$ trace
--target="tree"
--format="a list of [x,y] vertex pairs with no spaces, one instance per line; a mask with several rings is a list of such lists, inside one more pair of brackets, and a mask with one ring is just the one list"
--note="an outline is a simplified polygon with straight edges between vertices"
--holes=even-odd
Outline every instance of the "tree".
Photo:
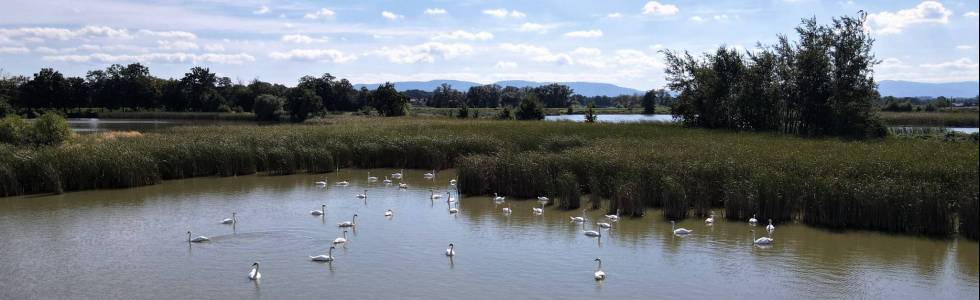
[[501,120],[510,120],[514,118],[510,107],[505,107],[497,114],[496,119]]
[[548,107],[566,107],[570,105],[570,97],[574,91],[567,86],[555,83],[546,85],[535,88],[534,91],[536,98],[544,103]]
[[470,88],[466,94],[466,103],[471,106],[476,107],[497,107],[500,102],[500,86],[494,84],[488,85],[474,86]]
[[0,143],[4,143],[16,145],[20,145],[28,142],[28,137],[30,129],[30,125],[19,116],[14,114],[0,119]]
[[645,93],[642,99],[641,105],[643,108],[643,114],[655,114],[656,110],[657,99],[656,90],[650,90]]
[[32,143],[40,145],[55,145],[60,144],[71,139],[72,132],[66,120],[61,116],[53,112],[47,112],[32,122],[31,129],[30,139]]
[[286,108],[289,113],[291,122],[303,122],[312,114],[320,110],[320,106],[322,102],[321,98],[315,94],[313,90],[305,88],[295,87],[297,88],[291,88],[287,93]]
[[278,121],[278,115],[282,110],[285,100],[274,95],[268,94],[262,94],[255,98],[254,105],[254,111],[257,121]]
[[516,119],[521,120],[540,120],[544,118],[544,114],[542,106],[533,94],[529,94],[522,99],[517,110],[515,114]]
[[34,74],[32,78],[24,84],[20,86],[20,97],[18,105],[22,107],[31,108],[53,108],[64,107],[65,103],[63,101],[68,98],[69,90],[67,81],[61,73],[49,68],[43,68],[39,72]]
[[584,116],[585,118],[585,122],[590,123],[595,123],[597,120],[597,116],[594,110],[595,106],[595,102],[589,102]]
[[465,103],[461,103],[461,104],[457,112],[456,118],[465,119],[469,117],[469,112],[468,105],[464,102]]
[[433,91],[431,98],[427,103],[428,106],[433,107],[455,107],[459,105],[459,103],[463,102],[464,97],[462,93],[457,90],[453,89],[451,85],[446,83],[443,83]]
[[408,101],[407,97],[397,91],[392,83],[388,82],[379,86],[372,94],[372,105],[378,112],[381,116],[402,116],[407,114],[408,108]]
[[217,92],[216,87],[218,80],[217,76],[207,68],[195,67],[180,80],[183,95],[187,101],[189,109],[193,111],[216,111],[221,104],[226,104],[224,98]]

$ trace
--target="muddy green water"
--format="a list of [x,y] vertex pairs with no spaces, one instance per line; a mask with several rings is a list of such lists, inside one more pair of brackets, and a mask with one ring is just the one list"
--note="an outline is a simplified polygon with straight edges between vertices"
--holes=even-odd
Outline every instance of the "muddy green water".
[[[670,224],[650,210],[647,217],[613,222],[600,239],[584,236],[582,225],[570,222],[568,217],[582,215],[581,211],[564,212],[547,207],[541,216],[530,212],[538,201],[508,199],[503,206],[486,197],[462,198],[458,214],[449,214],[445,198],[430,201],[430,188],[443,193],[448,189],[449,171],[431,180],[422,179],[424,171],[406,170],[407,189],[366,180],[368,170],[344,170],[329,174],[327,188],[314,185],[324,175],[256,176],[178,180],[141,188],[77,192],[55,195],[0,198],[0,299],[123,298],[210,299],[214,298],[463,299],[549,299],[822,298],[978,299],[978,243],[962,239],[941,240],[866,232],[837,233],[795,224],[777,224],[771,249],[753,246],[751,228],[762,234],[764,228],[719,219],[713,227],[700,220],[691,218],[677,224],[695,231],[686,237],[673,236]],[[346,245],[336,248],[334,263],[311,262],[308,256],[326,253],[333,239],[343,234],[337,223],[349,220],[354,213],[359,215]],[[601,257],[608,278],[602,282],[593,281],[596,257]],[[253,261],[260,262],[261,281],[254,282],[245,277]],[[210,243],[188,244],[187,231],[212,238]],[[587,230],[604,217],[600,212],[589,211]],[[218,223],[237,211],[238,223],[233,226]],[[451,259],[444,255],[448,244],[455,243],[456,256]],[[309,214],[323,204],[328,205],[323,218]],[[514,212],[503,215],[501,208],[509,204]],[[335,186],[338,180],[350,180],[350,186]],[[382,177],[393,170],[371,170]],[[386,209],[394,210],[393,218],[383,217]],[[367,200],[355,198],[367,188]]]

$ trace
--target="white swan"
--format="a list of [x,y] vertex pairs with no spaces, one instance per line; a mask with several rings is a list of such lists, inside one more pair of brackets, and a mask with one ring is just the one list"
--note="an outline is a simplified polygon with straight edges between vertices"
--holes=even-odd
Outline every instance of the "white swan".
[[326,186],[327,184],[327,182],[325,178],[323,181],[317,181],[316,180],[315,185],[320,186]]
[[248,274],[248,278],[252,280],[258,280],[262,277],[259,271],[259,262],[254,262],[251,269]]
[[441,199],[442,197],[442,195],[440,194],[435,194],[433,190],[430,190],[430,199]]
[[447,202],[451,203],[456,201],[456,199],[452,197],[452,195],[448,192],[446,192],[447,198]]
[[756,239],[754,230],[752,230],[753,236],[753,243],[757,245],[770,245],[774,243],[774,239],[773,239],[769,237],[761,237],[757,239]]
[[367,194],[366,196],[367,190],[366,191],[365,189],[363,194],[359,194],[355,196],[359,199],[363,199],[367,198]]
[[574,222],[584,222],[585,220],[585,209],[583,209],[583,216],[579,217],[570,217],[571,221]]
[[594,261],[598,262],[598,265],[597,270],[594,274],[594,279],[598,281],[603,280],[606,278],[606,273],[601,270],[602,264],[602,262],[600,258],[596,258]]
[[434,177],[435,177],[435,170],[430,171],[432,172],[428,172],[422,175],[425,177],[423,178],[430,179]]
[[372,176],[371,176],[370,172],[368,172],[367,181],[372,182],[374,182],[378,180],[378,177]]
[[407,189],[408,187],[408,185],[404,183],[399,183],[398,185],[400,189]]
[[453,179],[449,181],[449,184],[453,186],[455,186],[457,183],[458,182],[457,179]]
[[390,209],[389,209],[385,212],[384,216],[389,217],[393,216],[393,211]]
[[332,251],[336,248],[332,246],[328,249],[328,254],[324,255],[310,256],[311,261],[322,262],[330,262],[334,260],[334,258],[332,255]]
[[454,245],[455,244],[451,243],[449,244],[449,248],[446,249],[445,255],[448,256],[455,256]]
[[548,197],[542,196],[537,197],[538,200],[542,202],[548,202],[550,199]]
[[597,231],[593,230],[585,230],[585,224],[583,221],[582,226],[584,235],[588,236],[589,237],[600,237],[601,235],[601,233]]
[[356,226],[355,220],[358,215],[356,214],[354,214],[351,221],[346,221],[338,224],[339,227],[352,227]]
[[605,215],[606,218],[611,220],[614,221],[618,221],[619,219],[620,209],[617,209],[616,214],[614,215]]
[[671,222],[672,226],[672,232],[676,235],[685,235],[690,233],[694,231],[692,230],[691,230],[683,228],[675,228],[675,221],[672,220]]
[[325,205],[321,205],[321,210],[314,210],[310,211],[311,215],[316,216],[321,216],[325,214]]
[[348,186],[349,184],[349,182],[345,180],[346,181],[340,181],[336,183],[339,186]]
[[749,225],[756,225],[758,221],[757,222],[756,216],[754,213],[753,216],[747,221],[751,224]]
[[499,195],[496,193],[494,193],[494,198],[492,199],[496,202],[503,202],[505,201],[505,197],[501,196],[497,196]]
[[536,207],[532,208],[532,213],[538,215],[543,214],[543,209],[545,204],[543,203],[541,203],[541,207],[540,208]]
[[714,213],[715,212],[711,211],[709,217],[705,219],[705,223],[708,224],[713,224],[714,222]]
[[502,213],[505,214],[510,214],[512,213],[512,209],[510,208],[510,204],[508,203],[507,207],[502,208]]
[[347,230],[344,230],[343,233],[343,237],[339,237],[335,239],[332,243],[335,244],[343,244],[347,242]]
[[601,222],[597,222],[599,223],[596,223],[599,227],[604,228],[611,228],[611,224],[609,223]]
[[194,243],[198,243],[207,242],[211,240],[207,237],[203,236],[194,237],[192,240],[191,235],[191,231],[187,231],[187,234],[188,242]]
[[221,224],[229,224],[227,225],[233,224],[237,222],[236,214],[234,211],[231,218],[227,218],[223,220],[222,220]]
[[769,223],[766,227],[766,230],[771,233],[772,232],[773,232],[775,228],[772,222],[772,219],[768,219]]
[[393,179],[401,179],[402,177],[403,170],[402,168],[399,172],[393,173],[391,175]]
[[383,181],[384,184],[392,184],[392,180],[388,179],[388,178],[386,175],[385,178]]

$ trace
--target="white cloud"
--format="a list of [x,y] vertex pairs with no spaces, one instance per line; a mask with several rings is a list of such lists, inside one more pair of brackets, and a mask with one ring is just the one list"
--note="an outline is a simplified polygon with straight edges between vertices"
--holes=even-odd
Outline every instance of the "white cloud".
[[484,31],[476,32],[469,32],[462,30],[457,30],[452,32],[439,34],[432,38],[434,40],[459,40],[459,39],[472,41],[477,40],[482,41],[494,39],[494,35],[492,33]]
[[971,50],[975,48],[974,46],[970,45],[960,45],[956,46],[956,49],[961,50]]
[[723,14],[721,15],[715,15],[711,18],[714,20],[717,21],[726,21],[729,19],[728,15]]
[[602,54],[602,52],[600,49],[596,48],[579,47],[572,51],[573,56],[574,55],[589,56],[598,56]]
[[934,64],[920,64],[919,66],[924,68],[931,69],[936,69],[969,70],[976,70],[980,68],[980,64],[977,63],[968,58],[961,58],[956,60],[952,61],[943,62]]
[[535,23],[526,22],[521,25],[518,29],[519,31],[524,32],[533,32],[544,33],[548,31],[549,27],[549,26],[541,24]]
[[225,51],[225,47],[223,45],[219,44],[208,44],[203,46],[203,50],[210,52],[221,52]]
[[303,18],[315,20],[317,19],[333,17],[335,14],[335,12],[327,8],[322,8],[314,12],[305,14]]
[[0,47],[0,54],[22,54],[29,53],[30,51],[31,50],[25,47]]
[[907,27],[919,24],[947,24],[949,17],[953,12],[945,8],[942,3],[934,1],[924,1],[913,8],[900,10],[896,12],[883,12],[867,15],[867,26],[877,33],[884,34],[895,34],[900,33]]
[[472,54],[474,48],[468,44],[456,43],[429,42],[412,46],[402,46],[391,48],[385,47],[372,53],[386,58],[390,62],[402,64],[431,63],[435,62],[435,57],[440,56],[444,59],[452,59],[460,56]]
[[96,53],[81,55],[43,56],[42,59],[49,61],[75,62],[79,63],[90,62],[110,63],[129,62],[153,62],[176,63],[195,63],[240,64],[256,61],[254,57],[248,54],[243,53],[235,54],[217,54],[213,53],[195,54],[189,53],[178,52],[174,53],[147,53],[132,55],[124,54],[120,55],[116,55],[104,53]]
[[654,57],[648,55],[644,52],[633,49],[622,49],[615,51],[616,54],[613,59],[620,65],[638,67],[638,68],[655,69],[661,69],[665,66]]
[[657,43],[659,44],[656,44],[649,46],[650,49],[655,50],[659,50],[664,48],[664,46],[665,45]]
[[576,31],[568,32],[564,34],[565,37],[578,38],[595,38],[602,37],[604,33],[600,30],[588,30],[586,31]]
[[521,18],[526,17],[525,13],[515,10],[509,10],[501,8],[497,9],[488,9],[481,11],[485,14],[499,18],[505,18],[509,17],[514,18]]
[[963,17],[972,17],[976,18],[976,17],[980,16],[980,14],[977,13],[979,12],[973,11],[969,11],[965,13],[964,12]]
[[306,35],[300,34],[290,34],[288,35],[283,35],[280,40],[281,41],[287,43],[308,44],[316,42],[325,42],[328,40],[325,38],[314,38]]
[[405,16],[397,14],[389,11],[382,11],[381,15],[386,19],[391,20],[396,20],[401,19]]
[[705,19],[699,16],[694,16],[690,17],[690,20],[699,23],[701,23],[705,21]]
[[886,58],[882,60],[880,64],[877,65],[878,68],[885,69],[897,69],[906,68],[910,67],[901,60],[897,58],[891,57],[890,58]]
[[516,62],[506,61],[498,61],[494,66],[494,68],[499,69],[513,69],[518,67],[518,65]]
[[0,28],[0,40],[10,40],[19,39],[26,42],[40,42],[46,40],[60,40],[81,39],[100,38],[123,39],[130,39],[134,36],[126,29],[103,26],[87,26],[74,30],[62,28],[46,27],[26,27],[10,29]]
[[162,40],[157,41],[160,49],[166,50],[176,50],[180,51],[195,50],[199,48],[197,44],[193,42],[180,40],[176,41]]
[[138,30],[141,35],[154,37],[176,39],[188,39],[190,40],[197,39],[197,37],[194,33],[183,31],[153,31],[143,29],[145,30]]
[[500,48],[505,51],[517,53],[529,57],[532,61],[541,62],[556,63],[560,65],[568,65],[573,64],[574,61],[570,55],[562,53],[554,53],[548,49],[543,47],[527,44],[520,44],[505,43],[500,44]]
[[[38,47],[34,49],[34,52],[42,54],[47,54],[47,55],[60,53],[57,49],[41,46],[43,47]],[[0,52],[4,52],[1,49]]]
[[261,7],[254,11],[253,10],[253,14],[260,15],[266,14],[270,12],[271,11],[269,7],[267,6],[261,6]]
[[439,8],[427,8],[424,12],[424,14],[429,15],[443,15],[447,14],[447,11],[445,9]]
[[605,16],[608,18],[622,18],[623,16],[623,14],[619,12],[613,12],[615,13],[610,13]]
[[335,63],[344,63],[352,61],[356,59],[356,56],[352,55],[348,55],[336,49],[292,49],[285,52],[270,52],[269,57],[275,60],[287,60],[310,61],[315,61]]
[[665,16],[669,16],[677,14],[679,12],[679,8],[677,6],[670,4],[662,4],[656,1],[648,1],[643,7],[642,13],[646,15]]

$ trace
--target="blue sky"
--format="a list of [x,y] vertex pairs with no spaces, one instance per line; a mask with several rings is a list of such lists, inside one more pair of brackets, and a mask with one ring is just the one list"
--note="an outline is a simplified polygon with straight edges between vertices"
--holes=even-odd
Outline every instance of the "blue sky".
[[978,81],[978,1],[833,1],[801,0],[719,1],[668,0],[658,1],[311,1],[223,0],[194,1],[0,0],[0,66],[4,73],[30,75],[42,67],[53,67],[72,76],[112,64],[138,61],[149,66],[157,77],[180,77],[190,66],[207,66],[220,75],[246,81],[254,78],[292,85],[303,75],[317,75],[327,72],[357,83],[441,79],[469,80],[484,83],[509,79],[545,81],[599,81],[645,90],[664,86],[662,49],[686,50],[700,53],[723,45],[751,51],[757,42],[772,43],[780,33],[790,34],[801,18],[815,16],[824,23],[832,17],[864,10],[869,12],[869,29],[877,40],[874,51],[883,64],[876,67],[875,78],[931,82]]

